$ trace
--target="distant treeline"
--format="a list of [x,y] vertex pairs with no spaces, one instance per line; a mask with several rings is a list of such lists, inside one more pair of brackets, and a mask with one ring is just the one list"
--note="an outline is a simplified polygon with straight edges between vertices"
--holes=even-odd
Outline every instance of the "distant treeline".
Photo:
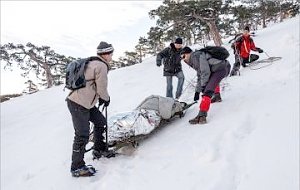
[[[147,37],[140,37],[134,51],[126,51],[124,56],[120,57],[112,62],[112,69],[133,65],[141,62],[148,55],[155,55],[164,48],[166,43],[174,41],[176,37],[182,37],[186,45],[190,45],[199,43],[205,45],[208,41],[213,40],[216,45],[223,45],[222,38],[236,34],[247,25],[253,30],[267,27],[269,23],[282,22],[284,19],[296,16],[299,12],[299,8],[300,0],[292,1],[287,0],[283,1],[253,0],[225,0],[223,4],[223,0],[204,1],[191,1],[169,0],[164,0],[161,6],[149,12],[149,18],[157,20],[156,25],[150,28]],[[26,45],[9,43],[7,44],[1,44],[0,51],[0,60],[4,62],[6,69],[11,69],[14,63],[23,71],[22,76],[27,76],[33,71],[40,84],[33,84],[39,86],[44,86],[48,88],[58,85],[63,84],[65,79],[65,73],[67,64],[76,58],[69,56],[62,55],[57,53],[48,46],[37,46],[29,42]],[[37,92],[38,88],[34,88],[31,81],[28,88]],[[6,97],[1,97],[1,101],[6,99]]]

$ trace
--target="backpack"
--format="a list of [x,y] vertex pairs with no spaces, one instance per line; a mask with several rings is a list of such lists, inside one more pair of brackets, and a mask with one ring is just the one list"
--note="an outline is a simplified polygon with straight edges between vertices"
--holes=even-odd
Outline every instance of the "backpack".
[[85,77],[84,73],[87,65],[90,61],[97,60],[101,61],[102,60],[98,57],[88,57],[90,58],[78,59],[71,62],[67,65],[66,73],[66,77],[65,88],[66,88],[73,91],[74,90],[76,90],[85,87],[88,80],[85,79]]
[[200,51],[207,53],[209,53],[212,57],[213,58],[221,60],[225,60],[229,57],[229,53],[226,48],[219,46],[207,46],[199,50]]

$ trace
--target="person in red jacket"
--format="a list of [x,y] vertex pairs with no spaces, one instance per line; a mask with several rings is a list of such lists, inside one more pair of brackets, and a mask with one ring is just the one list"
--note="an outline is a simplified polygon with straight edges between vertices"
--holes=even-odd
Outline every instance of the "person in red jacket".
[[246,26],[242,35],[238,37],[237,37],[236,41],[232,44],[232,48],[234,49],[235,58],[235,62],[232,70],[230,76],[238,75],[236,74],[239,72],[240,66],[241,65],[244,67],[248,66],[246,64],[246,63],[250,63],[259,59],[259,56],[255,54],[250,54],[250,51],[256,51],[260,53],[261,53],[264,51],[260,48],[256,47],[254,42],[252,38],[250,36],[250,31],[249,26]]

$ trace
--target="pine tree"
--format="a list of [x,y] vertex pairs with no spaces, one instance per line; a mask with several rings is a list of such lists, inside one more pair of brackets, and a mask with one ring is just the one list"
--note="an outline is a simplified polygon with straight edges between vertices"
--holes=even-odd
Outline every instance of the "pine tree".
[[49,46],[43,46],[39,47],[34,45],[31,43],[27,43],[25,46],[21,44],[14,45],[12,42],[7,44],[1,45],[0,50],[0,60],[4,61],[6,64],[4,68],[12,68],[12,65],[15,64],[23,70],[22,77],[28,76],[31,72],[35,73],[37,79],[41,81],[41,84],[49,88],[55,85],[63,84],[63,80],[65,75],[65,71],[67,63],[71,62],[74,58],[61,55],[57,53],[53,50],[51,50]]

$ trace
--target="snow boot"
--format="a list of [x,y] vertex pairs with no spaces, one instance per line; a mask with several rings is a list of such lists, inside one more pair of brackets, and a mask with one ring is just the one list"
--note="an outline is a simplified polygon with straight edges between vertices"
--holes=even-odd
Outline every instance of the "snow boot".
[[112,158],[110,157],[115,157],[116,153],[113,151],[109,150],[105,151],[101,150],[97,151],[99,150],[93,150],[92,155],[93,155],[93,159],[100,159],[101,157]]
[[198,115],[194,118],[190,120],[189,121],[190,124],[203,124],[207,123],[206,116],[207,118],[207,112],[199,111]]
[[230,77],[233,76],[240,75],[240,74],[239,70],[235,70],[233,69],[230,73]]
[[89,165],[85,165],[80,168],[76,169],[71,169],[71,173],[73,177],[87,177],[92,176],[96,173],[96,169],[93,166]]
[[212,98],[211,101],[211,103],[220,102],[222,101],[220,94],[221,93],[215,93]]

